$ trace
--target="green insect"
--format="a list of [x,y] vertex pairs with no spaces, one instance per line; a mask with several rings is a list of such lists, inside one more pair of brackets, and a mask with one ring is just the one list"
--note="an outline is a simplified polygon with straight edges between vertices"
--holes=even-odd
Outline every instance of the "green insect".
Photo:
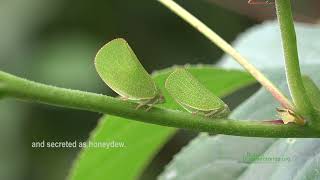
[[169,93],[175,100],[179,104],[188,111],[194,114],[202,114],[206,116],[206,117],[221,118],[227,117],[230,111],[229,108],[221,99],[216,96],[204,86],[193,76],[186,69],[182,68],[177,68],[174,72],[170,74],[165,83],[165,87]]
[[136,109],[149,104],[148,110],[155,104],[159,103],[163,103],[165,101],[160,91],[151,77],[143,67],[139,61],[135,54],[128,44],[124,39],[119,38],[111,41],[102,47],[98,52],[95,58],[95,66],[97,71],[99,75],[106,84],[113,90],[120,95],[122,100],[131,100],[139,103]]

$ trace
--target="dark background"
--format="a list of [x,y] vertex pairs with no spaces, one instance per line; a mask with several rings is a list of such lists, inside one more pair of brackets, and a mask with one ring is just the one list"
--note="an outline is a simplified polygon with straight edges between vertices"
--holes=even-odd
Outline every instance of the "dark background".
[[[83,90],[111,95],[114,95],[100,79],[94,69],[93,60],[98,49],[107,42],[118,37],[122,37],[126,39],[134,50],[145,68],[150,72],[177,64],[196,63],[213,64],[221,57],[222,51],[212,44],[208,40],[155,0],[126,1],[112,0],[96,0],[92,1],[82,0],[53,1],[47,0],[5,0],[0,2],[0,69],[4,71],[36,81],[63,87]],[[10,99],[0,100],[0,179],[17,179],[52,180],[63,179],[67,174],[75,156],[79,149],[64,148],[54,149],[31,149],[31,141],[85,141],[101,115],[99,114],[60,108],[45,105],[31,104]],[[206,23],[225,39],[230,42],[240,33],[259,21],[204,0],[191,0],[187,1],[179,0],[178,2]],[[195,133],[187,131],[182,131],[162,150],[147,169],[141,179],[152,179],[161,171],[163,167],[171,158]],[[236,97],[226,101],[241,101]]]

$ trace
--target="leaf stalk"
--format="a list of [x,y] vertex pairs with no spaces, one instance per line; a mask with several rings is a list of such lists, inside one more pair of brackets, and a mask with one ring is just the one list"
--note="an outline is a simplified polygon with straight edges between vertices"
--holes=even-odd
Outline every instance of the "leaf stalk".
[[295,30],[292,15],[291,4],[290,0],[275,0],[276,10],[281,33],[283,49],[284,51],[285,66],[288,85],[293,102],[295,107],[294,111],[304,116],[312,123],[311,120],[315,118],[314,110],[312,105],[310,101],[303,83],[301,74],[300,69],[298,53],[297,43]]

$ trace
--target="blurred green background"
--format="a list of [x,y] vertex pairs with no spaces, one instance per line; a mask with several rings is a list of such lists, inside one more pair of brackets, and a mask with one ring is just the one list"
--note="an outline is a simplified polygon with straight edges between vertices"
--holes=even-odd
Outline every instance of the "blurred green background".
[[[108,0],[96,0],[92,1],[80,0],[53,1],[49,0],[1,0],[0,5],[0,69],[4,71],[36,81],[63,87],[83,90],[111,95],[114,95],[100,79],[94,69],[93,61],[95,54],[102,45],[117,37],[124,37],[133,48],[145,68],[150,72],[177,64],[196,64],[200,63],[213,64],[221,57],[222,51],[212,44],[205,38],[155,0],[126,1]],[[27,179],[36,180],[51,180],[64,179],[79,149],[66,148],[52,149],[31,148],[31,141],[85,141],[96,124],[101,114],[65,109],[45,105],[31,104],[10,99],[0,100],[0,180],[23,180]],[[226,9],[217,6],[213,3],[205,0],[193,0],[187,1],[179,0],[178,2],[205,22],[228,41],[232,41],[237,35],[255,23],[253,20]],[[175,153],[195,134],[191,132],[181,131],[163,149],[153,161],[152,165],[148,167],[141,179],[150,179],[156,176]]]

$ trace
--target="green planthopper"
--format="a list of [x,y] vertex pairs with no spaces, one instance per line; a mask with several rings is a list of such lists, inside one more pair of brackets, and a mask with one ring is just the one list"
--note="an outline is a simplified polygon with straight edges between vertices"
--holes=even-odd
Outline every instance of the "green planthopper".
[[125,100],[131,100],[139,103],[137,109],[145,105],[149,105],[148,110],[155,104],[164,102],[164,98],[161,93],[159,89],[151,77],[141,64],[133,51],[128,44],[124,39],[119,38],[111,41],[102,47],[98,52],[95,58],[95,66],[97,71],[99,75],[105,83]]
[[216,96],[203,85],[190,73],[186,69],[182,68],[177,68],[174,72],[170,74],[165,83],[165,87],[169,93],[175,100],[178,103],[185,109],[190,112],[194,114],[202,114],[208,117],[217,118],[222,118],[227,117],[230,111],[228,106],[219,98]]

